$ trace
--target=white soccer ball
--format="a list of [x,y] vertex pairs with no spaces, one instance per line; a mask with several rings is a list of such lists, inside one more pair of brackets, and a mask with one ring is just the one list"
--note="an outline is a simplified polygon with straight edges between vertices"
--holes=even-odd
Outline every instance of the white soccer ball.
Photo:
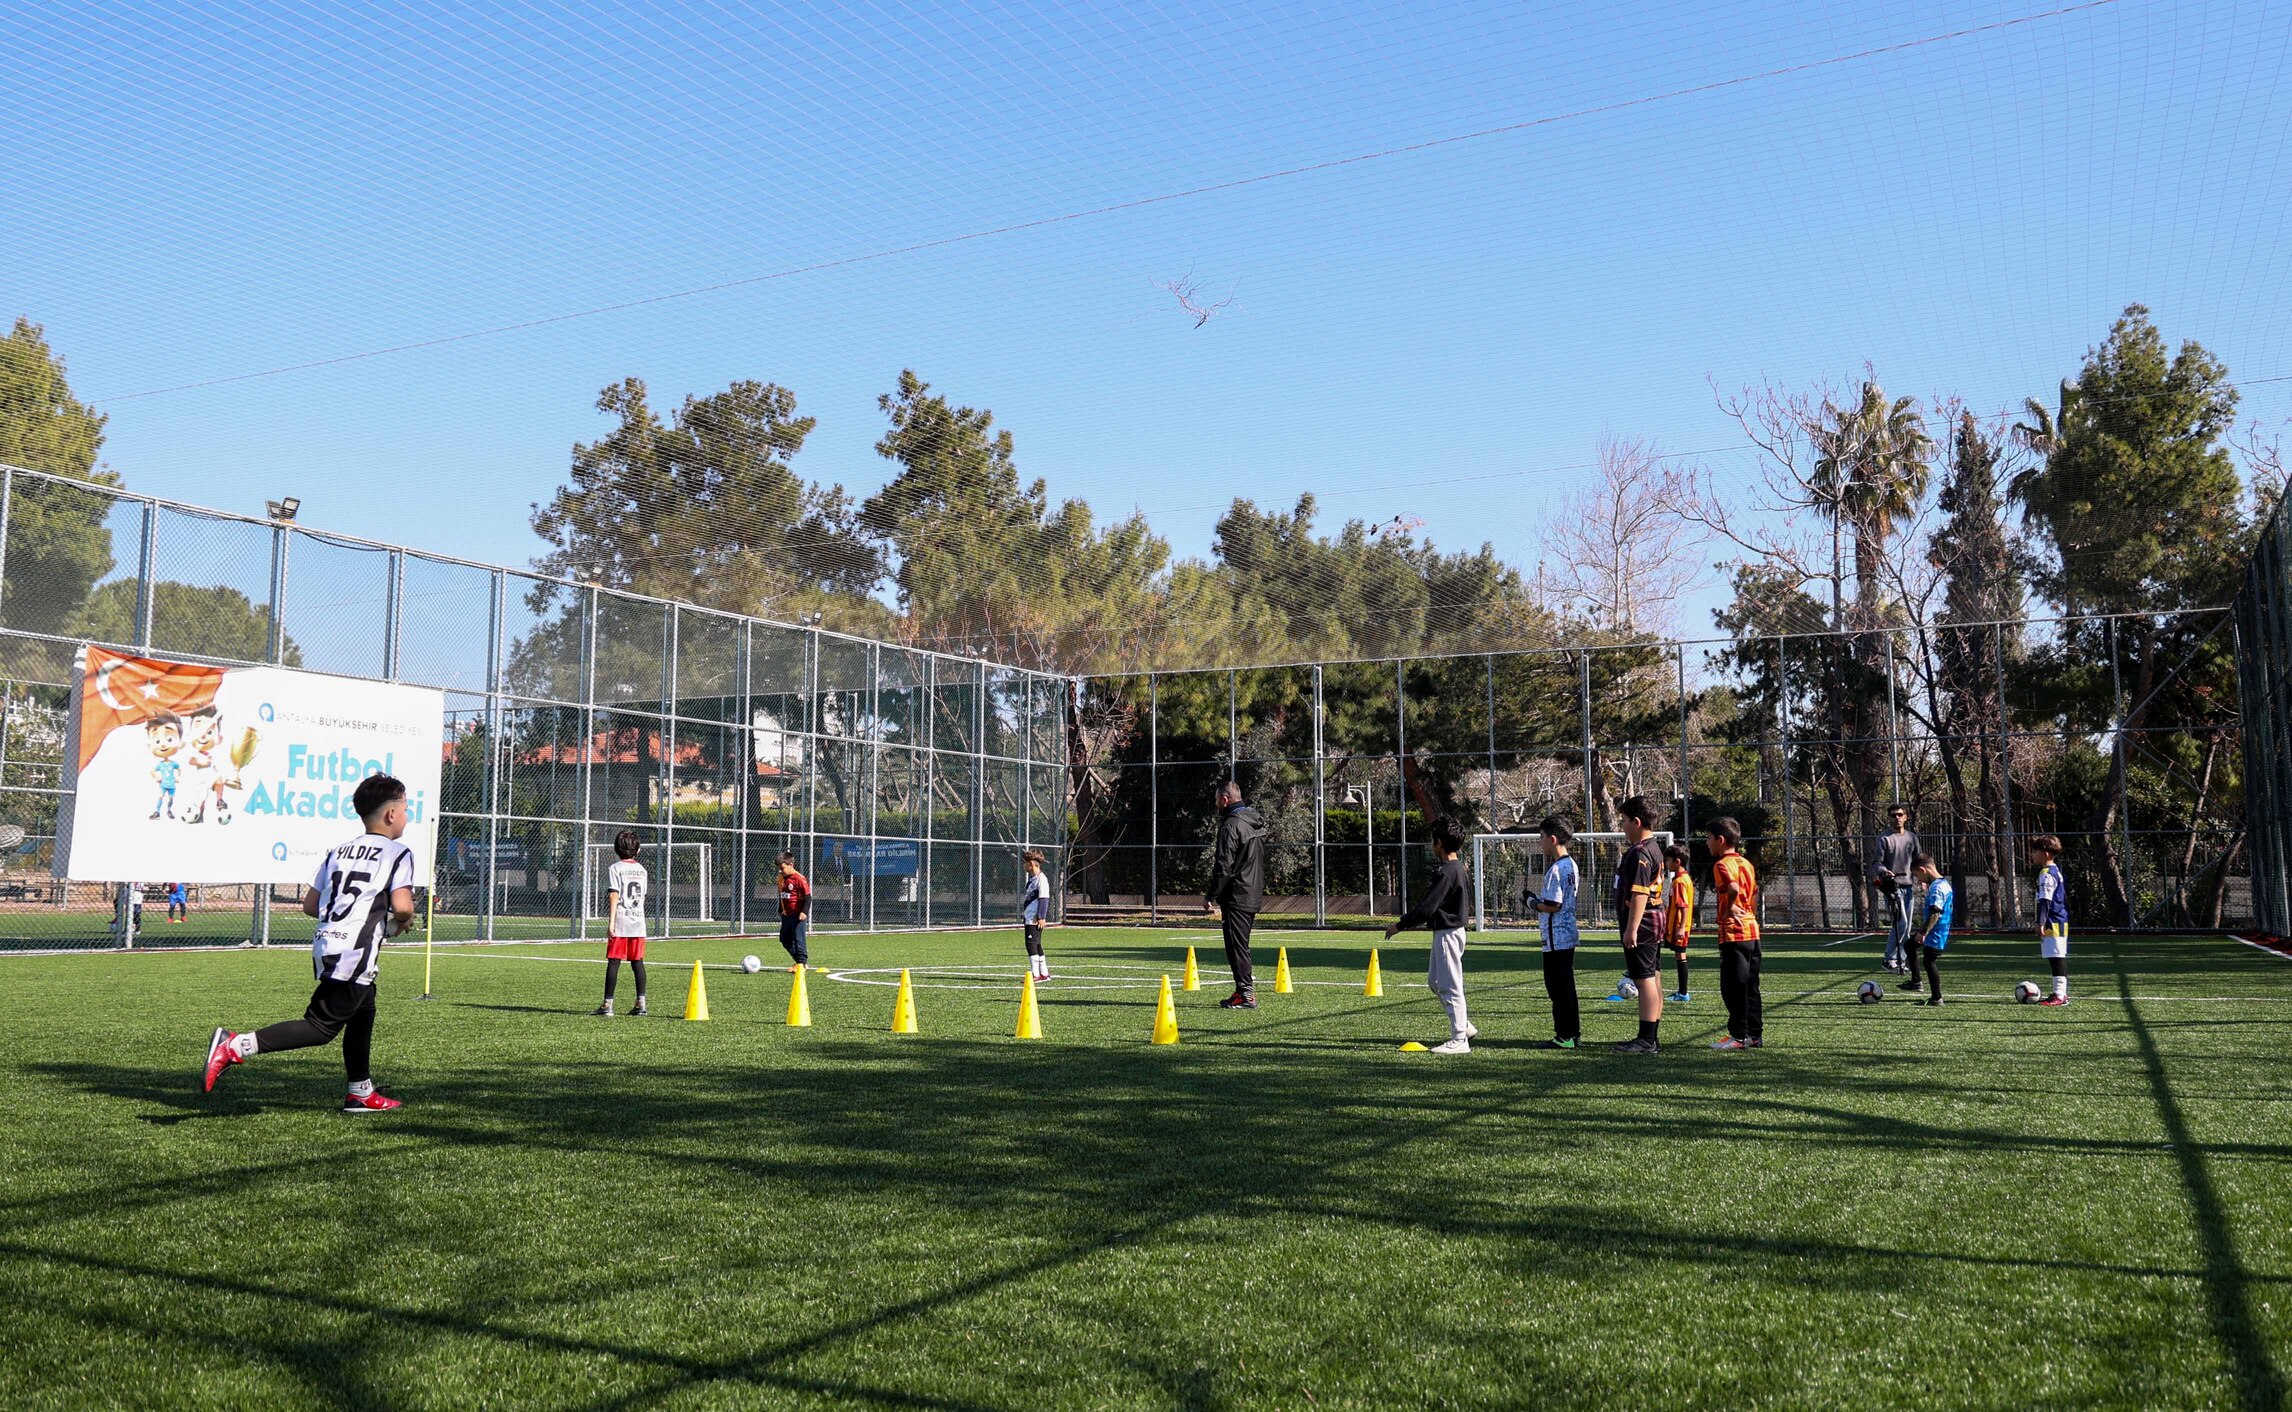
[[2014,992],[2016,1001],[2023,1004],[2031,1004],[2039,1000],[2041,995],[2040,987],[2034,982],[2026,980],[2017,985]]
[[1872,980],[1865,980],[1859,985],[1857,993],[1859,1003],[1867,1005],[1879,1003],[1883,995],[1883,986]]
[[741,966],[744,972],[751,974],[759,973],[762,968],[762,962],[757,955],[751,954],[744,957],[741,962]]
[[1636,999],[1639,994],[1639,986],[1631,979],[1627,977],[1618,982],[1617,994],[1630,999]]

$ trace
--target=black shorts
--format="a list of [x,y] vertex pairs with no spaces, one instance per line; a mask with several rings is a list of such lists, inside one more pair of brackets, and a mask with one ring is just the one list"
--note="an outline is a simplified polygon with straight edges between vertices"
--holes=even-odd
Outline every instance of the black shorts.
[[1661,944],[1657,937],[1645,937],[1624,947],[1626,975],[1636,982],[1658,977],[1662,974],[1660,958]]
[[362,1012],[372,1010],[375,1004],[375,989],[374,985],[327,979],[318,982],[303,1019],[332,1039]]

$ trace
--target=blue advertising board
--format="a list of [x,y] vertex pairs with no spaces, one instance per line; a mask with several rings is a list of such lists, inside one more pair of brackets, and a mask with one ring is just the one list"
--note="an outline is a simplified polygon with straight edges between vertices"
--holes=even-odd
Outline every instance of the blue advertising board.
[[908,839],[851,839],[830,837],[821,840],[823,872],[842,872],[850,876],[913,876],[919,873],[921,847],[919,841]]

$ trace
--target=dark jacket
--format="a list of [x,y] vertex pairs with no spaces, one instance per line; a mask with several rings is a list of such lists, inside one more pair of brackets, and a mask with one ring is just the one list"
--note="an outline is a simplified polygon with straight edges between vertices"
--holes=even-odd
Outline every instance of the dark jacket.
[[1467,925],[1470,896],[1470,885],[1467,867],[1459,860],[1442,860],[1430,887],[1396,923],[1397,931],[1421,927],[1437,932],[1462,929]]
[[1207,896],[1210,901],[1238,912],[1254,914],[1262,908],[1264,894],[1265,852],[1268,827],[1261,814],[1246,804],[1238,804],[1226,810],[1219,826]]

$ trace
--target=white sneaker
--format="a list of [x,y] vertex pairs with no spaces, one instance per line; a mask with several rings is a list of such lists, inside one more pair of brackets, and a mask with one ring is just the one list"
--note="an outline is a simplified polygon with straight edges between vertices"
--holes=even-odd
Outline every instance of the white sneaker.
[[1468,1040],[1480,1037],[1480,1032],[1477,1027],[1468,1023],[1465,1028],[1463,1037]]
[[1464,1054],[1471,1052],[1468,1036],[1459,1035],[1431,1048],[1430,1053],[1447,1055]]

